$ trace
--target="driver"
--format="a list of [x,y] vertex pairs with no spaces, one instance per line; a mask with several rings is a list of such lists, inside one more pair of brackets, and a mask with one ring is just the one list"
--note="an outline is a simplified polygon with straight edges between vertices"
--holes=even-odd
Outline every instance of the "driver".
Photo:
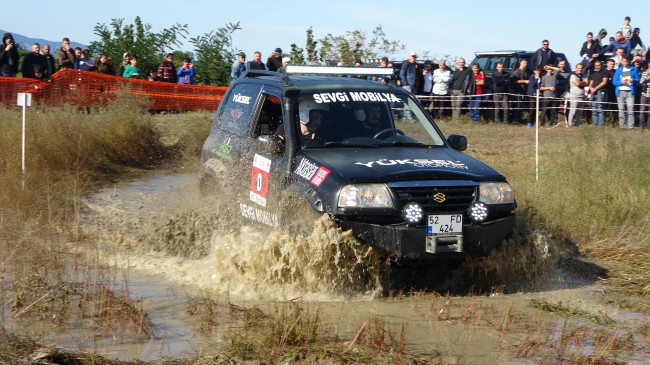
[[308,111],[309,118],[303,118],[301,112],[300,127],[300,135],[299,137],[301,145],[309,145],[322,144],[323,140],[316,134],[320,129],[326,118],[325,111],[317,109],[312,109]]
[[[324,141],[320,133],[322,125],[326,123],[328,111],[325,106],[319,105],[314,102],[306,101],[301,101],[299,108],[299,130],[298,137],[300,145],[305,146],[311,146],[324,144]],[[284,139],[284,126],[281,124],[276,130],[276,134],[282,139]]]
[[357,123],[353,124],[345,133],[345,138],[358,137],[372,137],[381,130],[381,109],[380,105],[375,103],[368,108],[367,113],[365,113],[363,109],[359,109],[355,114],[357,118]]

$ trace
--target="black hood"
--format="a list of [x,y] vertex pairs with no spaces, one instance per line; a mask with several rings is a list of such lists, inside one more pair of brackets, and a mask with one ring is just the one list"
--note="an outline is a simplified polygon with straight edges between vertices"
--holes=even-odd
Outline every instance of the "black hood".
[[11,33],[6,33],[4,34],[2,40],[4,45],[5,40],[8,38],[12,39],[13,41],[13,37]]
[[376,148],[327,148],[307,149],[303,151],[303,155],[317,163],[323,165],[341,177],[346,183],[385,182],[423,180],[462,180],[485,181],[505,181],[504,177],[488,165],[461,152],[445,147],[382,147]]

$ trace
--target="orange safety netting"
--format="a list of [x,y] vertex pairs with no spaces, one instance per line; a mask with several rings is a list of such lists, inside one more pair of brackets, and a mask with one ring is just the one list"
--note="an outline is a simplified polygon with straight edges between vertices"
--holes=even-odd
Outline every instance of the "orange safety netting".
[[46,82],[28,78],[0,77],[0,103],[7,106],[15,106],[17,102],[17,93],[32,93],[32,105],[40,104],[53,106],[67,104],[77,106],[98,106],[105,105],[108,100],[115,96],[116,91],[121,90],[129,92],[134,95],[148,97],[150,101],[150,109],[155,110],[185,111],[194,110],[216,110],[227,88],[210,86],[185,85],[125,78],[91,72],[65,69],[56,73]]

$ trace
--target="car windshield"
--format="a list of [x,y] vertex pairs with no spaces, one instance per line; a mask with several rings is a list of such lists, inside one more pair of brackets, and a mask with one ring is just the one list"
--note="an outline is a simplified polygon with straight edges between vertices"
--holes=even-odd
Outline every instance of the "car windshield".
[[353,146],[370,147],[391,145],[436,146],[444,146],[444,140],[427,117],[426,112],[409,94],[398,91],[385,92],[340,91],[336,92],[312,93],[301,93],[298,99],[299,141],[303,147],[328,146]]

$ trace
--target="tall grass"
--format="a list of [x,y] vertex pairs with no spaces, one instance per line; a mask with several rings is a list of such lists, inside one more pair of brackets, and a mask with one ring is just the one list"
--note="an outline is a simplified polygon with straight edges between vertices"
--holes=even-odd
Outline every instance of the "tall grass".
[[[158,166],[170,159],[196,152],[196,144],[191,137],[190,147],[183,143],[188,137],[167,144],[153,122],[154,116],[147,113],[146,101],[121,94],[114,103],[105,108],[81,109],[67,106],[42,108],[37,106],[26,109],[26,166],[24,175],[21,170],[21,110],[14,108],[0,108],[0,243],[0,297],[4,318],[11,316],[17,321],[39,319],[55,323],[63,329],[83,322],[90,332],[90,338],[116,332],[137,339],[153,335],[151,327],[140,303],[129,298],[128,292],[96,260],[80,257],[73,248],[83,240],[79,233],[80,207],[79,201],[92,189],[117,178],[141,173]],[[194,123],[207,133],[209,124]],[[205,115],[196,118],[204,120]]]
[[489,125],[468,125],[472,123],[443,120],[438,123],[446,133],[464,133],[468,138],[468,153],[490,164],[505,175],[513,187],[519,207],[518,212],[520,219],[549,232],[553,235],[573,241],[585,255],[608,269],[611,283],[640,294],[645,293],[650,282],[650,184],[650,133],[642,130],[631,131],[608,127],[596,128],[589,125],[571,129],[561,128],[540,130],[539,180],[535,180],[535,130],[517,126]]

